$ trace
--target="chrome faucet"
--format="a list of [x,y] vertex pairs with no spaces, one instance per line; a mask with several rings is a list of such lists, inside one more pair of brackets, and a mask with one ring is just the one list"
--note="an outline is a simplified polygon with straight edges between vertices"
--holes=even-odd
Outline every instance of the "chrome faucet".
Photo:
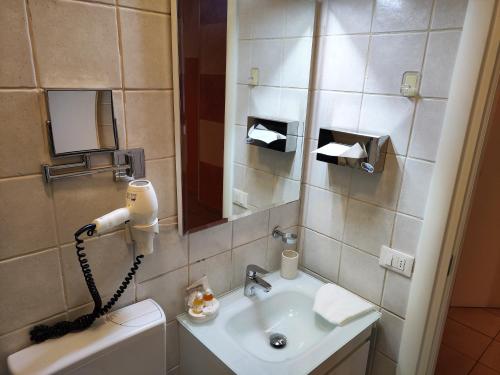
[[255,295],[255,291],[256,287],[261,289],[267,293],[271,290],[272,286],[256,274],[258,273],[262,274],[266,274],[269,272],[254,264],[247,265],[246,271],[244,293],[244,295],[248,297]]

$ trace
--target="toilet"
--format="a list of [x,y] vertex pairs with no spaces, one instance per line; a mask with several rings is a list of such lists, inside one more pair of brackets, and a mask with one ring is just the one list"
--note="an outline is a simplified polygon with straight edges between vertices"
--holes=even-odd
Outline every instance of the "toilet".
[[57,339],[51,339],[39,344],[35,344],[9,356],[7,362],[9,370],[12,375],[45,375],[52,374],[91,375],[166,374],[166,321],[165,314],[161,308],[155,301],[148,299],[115,311],[98,320],[87,330],[76,333],[72,333]]

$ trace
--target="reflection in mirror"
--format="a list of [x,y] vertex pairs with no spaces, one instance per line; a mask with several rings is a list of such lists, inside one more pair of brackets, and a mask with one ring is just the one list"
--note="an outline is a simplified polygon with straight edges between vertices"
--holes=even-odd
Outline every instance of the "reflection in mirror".
[[113,150],[117,149],[118,142],[113,109],[112,90],[46,90],[46,96],[49,121],[49,133],[51,140],[53,156],[71,155],[94,151]]
[[178,0],[178,35],[180,86],[182,191],[182,220],[184,232],[299,199],[305,124],[308,96],[316,0],[280,0],[278,7],[275,1],[257,0]]

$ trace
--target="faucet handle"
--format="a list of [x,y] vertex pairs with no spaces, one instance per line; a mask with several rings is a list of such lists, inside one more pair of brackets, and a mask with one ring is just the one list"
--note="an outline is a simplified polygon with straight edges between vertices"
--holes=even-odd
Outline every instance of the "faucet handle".
[[253,264],[248,264],[246,270],[246,274],[250,277],[255,277],[257,273],[263,274],[267,274],[269,272],[257,265]]

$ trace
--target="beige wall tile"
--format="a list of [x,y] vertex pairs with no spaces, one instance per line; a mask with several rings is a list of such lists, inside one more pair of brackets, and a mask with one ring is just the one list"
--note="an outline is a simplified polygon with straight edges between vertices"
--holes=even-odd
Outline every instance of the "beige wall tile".
[[0,259],[16,256],[36,250],[56,246],[55,224],[51,199],[48,187],[44,185],[41,176],[32,176],[12,179],[0,180],[0,196],[2,200],[0,207]]
[[155,238],[154,253],[145,257],[136,277],[137,282],[141,282],[187,265],[188,263],[188,243],[187,236],[179,236],[176,224],[162,224],[160,221],[160,234]]
[[125,110],[127,126],[128,144],[128,148],[141,147],[145,149],[145,155],[146,159],[154,159],[165,157],[174,156],[175,152],[174,143],[173,102],[173,95],[171,91],[125,91]]
[[117,0],[118,5],[147,10],[150,10],[165,13],[170,13],[170,0]]
[[215,294],[219,295],[230,290],[231,274],[231,250],[197,262],[189,266],[189,282],[192,283],[206,275],[208,279],[211,288]]
[[146,176],[152,183],[156,192],[158,200],[158,218],[162,219],[177,215],[176,185],[175,172],[175,158],[169,158],[160,160],[148,161],[146,163]]
[[2,139],[2,146],[0,149],[0,177],[16,176],[30,174],[39,174],[41,162],[48,160],[48,148],[43,134],[45,129],[42,123],[40,112],[39,93],[34,90],[25,90],[21,91],[7,90],[0,90],[0,117],[2,124],[0,127],[0,139]]
[[73,242],[74,238],[73,236],[75,231],[84,225],[91,222],[96,218],[125,205],[125,195],[127,184],[123,182],[119,183],[113,181],[111,172],[87,177],[81,177],[58,181],[53,185],[55,208],[57,219],[59,239],[63,243]]
[[118,36],[115,9],[111,7],[88,3],[53,0],[29,0],[34,38],[35,59],[37,63],[40,77],[40,82],[43,87],[104,88],[114,88],[121,87]]
[[14,0],[6,0],[2,2],[2,9],[0,13],[0,87],[35,87],[35,81],[31,50],[26,15],[25,5],[24,1]]
[[6,333],[63,311],[65,307],[59,259],[57,248],[47,251],[11,260],[0,262],[0,301],[0,334]]
[[[107,295],[111,295],[121,284],[125,275],[132,265],[133,261],[133,252],[126,244],[123,230],[111,234],[89,239],[82,237],[84,239],[85,253],[89,262],[96,284],[102,296]],[[76,253],[74,243],[61,247],[61,251],[63,274],[68,304],[69,307],[74,307],[92,301],[82,274]],[[133,288],[133,284],[129,286]]]
[[122,49],[124,73],[124,82],[125,88],[172,88],[171,43],[170,16],[144,12],[120,8],[120,23],[122,42]]
[[166,315],[167,322],[174,320],[177,315],[184,311],[184,304],[185,288],[187,287],[188,279],[188,268],[185,267],[137,285],[137,300],[143,300],[149,298],[154,299],[163,309]]

